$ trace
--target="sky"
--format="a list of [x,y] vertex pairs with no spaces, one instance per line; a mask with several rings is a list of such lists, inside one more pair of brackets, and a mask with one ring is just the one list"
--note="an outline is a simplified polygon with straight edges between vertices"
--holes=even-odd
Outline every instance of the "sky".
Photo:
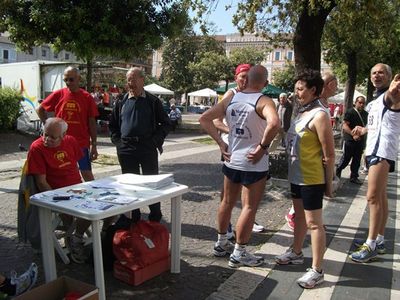
[[[217,5],[212,13],[207,18],[209,22],[214,22],[216,29],[216,34],[226,34],[239,32],[236,28],[232,23],[232,17],[236,10],[236,6],[238,1],[234,0],[219,0]],[[230,5],[232,6],[228,11],[224,10],[226,5]],[[199,29],[197,25],[195,28],[196,32],[199,33]]]

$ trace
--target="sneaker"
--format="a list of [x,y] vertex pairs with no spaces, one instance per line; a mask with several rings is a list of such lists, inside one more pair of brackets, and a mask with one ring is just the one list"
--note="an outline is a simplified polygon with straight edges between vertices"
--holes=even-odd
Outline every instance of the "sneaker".
[[257,233],[263,232],[266,229],[263,226],[258,224],[259,223],[254,222],[252,230],[252,232]]
[[371,250],[371,249],[367,244],[363,244],[359,249],[351,254],[350,257],[353,261],[363,263],[368,262],[372,260],[376,259],[377,255],[377,251],[376,247],[375,250]]
[[76,235],[72,235],[71,237],[67,239],[67,245],[69,249],[71,258],[75,263],[79,264],[83,264],[87,258],[85,254],[84,247],[84,242],[82,237],[77,237]]
[[360,172],[361,172],[361,174],[367,175],[368,173],[368,169],[364,167]]
[[[384,243],[380,243],[382,244],[376,244],[376,249],[378,254],[382,255],[386,253],[386,249]],[[357,249],[356,251],[358,251],[363,245],[365,241],[366,240],[360,239],[355,239],[353,243],[354,245]]]
[[285,216],[286,222],[287,220],[288,227],[292,230],[294,230],[295,224],[295,214],[293,213],[294,214],[287,213]]
[[214,256],[218,257],[222,257],[233,253],[234,249],[234,244],[228,240],[225,245],[220,244],[218,241],[215,243],[213,251]]
[[38,273],[38,268],[36,264],[32,263],[27,271],[18,277],[17,278],[17,274],[15,271],[11,271],[11,277],[10,275],[11,284],[16,286],[16,291],[15,296],[17,296],[31,289],[35,284],[37,279]]
[[312,268],[308,268],[306,273],[300,278],[297,281],[298,284],[302,287],[308,289],[310,289],[323,282],[324,280],[324,275],[323,270],[321,273],[317,271]]
[[229,224],[226,235],[227,235],[227,239],[230,240],[235,238],[233,230],[232,225],[230,222]]
[[254,255],[244,250],[240,256],[236,256],[233,254],[230,255],[230,257],[228,265],[233,268],[236,268],[242,266],[254,267],[262,265],[264,262],[264,258],[259,256]]
[[293,248],[288,248],[285,253],[282,254],[275,257],[275,259],[276,263],[281,265],[296,264],[303,264],[304,260],[304,257],[302,251],[300,254],[296,254],[293,250]]
[[364,183],[362,181],[357,178],[350,178],[350,182],[356,184],[361,185]]

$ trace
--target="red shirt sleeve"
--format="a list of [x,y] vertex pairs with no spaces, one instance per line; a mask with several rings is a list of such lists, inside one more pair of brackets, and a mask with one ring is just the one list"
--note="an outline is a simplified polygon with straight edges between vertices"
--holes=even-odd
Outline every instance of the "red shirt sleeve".
[[46,173],[46,160],[44,159],[43,152],[38,148],[38,144],[34,144],[33,143],[29,151],[27,159],[28,163],[28,174],[45,175]]
[[88,116],[94,118],[98,116],[99,116],[99,114],[97,106],[93,97],[89,94],[88,95],[88,104],[89,102],[88,109]]

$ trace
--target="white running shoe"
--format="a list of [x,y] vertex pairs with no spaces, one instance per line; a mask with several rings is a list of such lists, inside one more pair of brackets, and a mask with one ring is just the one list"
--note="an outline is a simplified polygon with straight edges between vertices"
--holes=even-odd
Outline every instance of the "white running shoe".
[[293,248],[288,248],[285,253],[282,254],[275,257],[275,259],[276,263],[281,265],[294,264],[303,264],[304,260],[304,257],[302,251],[300,254],[296,254],[293,250]]
[[257,233],[263,232],[266,229],[263,226],[258,224],[259,223],[254,222],[252,230],[252,232]]
[[31,289],[35,284],[37,279],[38,273],[38,268],[36,264],[32,263],[27,271],[18,277],[17,278],[17,274],[15,271],[11,271],[11,275],[10,278],[11,284],[16,286],[16,291],[15,296],[17,296]]
[[233,253],[234,249],[234,244],[228,240],[225,244],[222,244],[217,241],[214,246],[213,251],[214,256],[218,257],[222,257],[227,255]]
[[233,254],[230,255],[230,257],[228,265],[233,268],[236,268],[241,266],[245,266],[254,267],[262,265],[264,262],[264,258],[259,256],[256,256],[244,250],[240,256],[236,256]]
[[308,289],[310,289],[323,282],[324,280],[324,274],[322,270],[321,273],[317,271],[312,268],[308,268],[306,273],[300,278],[296,282],[302,287]]

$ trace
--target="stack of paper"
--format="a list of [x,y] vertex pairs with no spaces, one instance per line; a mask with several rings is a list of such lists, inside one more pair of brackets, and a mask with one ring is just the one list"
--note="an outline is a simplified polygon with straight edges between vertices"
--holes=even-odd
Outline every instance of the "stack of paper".
[[125,174],[123,174],[118,180],[118,182],[122,184],[126,184],[147,187],[153,189],[158,189],[169,185],[173,183],[174,181],[173,174],[168,173],[170,174],[150,175]]

